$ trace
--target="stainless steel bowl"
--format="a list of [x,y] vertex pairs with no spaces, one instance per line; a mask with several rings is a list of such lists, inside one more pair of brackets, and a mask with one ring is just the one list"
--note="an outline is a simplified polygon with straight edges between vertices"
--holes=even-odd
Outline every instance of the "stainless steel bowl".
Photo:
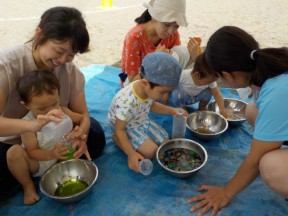
[[[188,139],[184,139],[176,138],[178,139],[174,139],[168,140],[161,144],[158,149],[156,153],[156,158],[160,166],[167,172],[173,176],[179,178],[186,178],[191,176],[201,169],[206,163],[208,158],[208,155],[204,147],[198,143],[192,140]],[[198,154],[203,162],[200,166],[195,169],[188,171],[179,171],[170,169],[163,164],[162,163],[159,157],[161,155],[167,150],[168,150],[173,148],[185,148],[193,151]]]
[[[245,122],[245,112],[247,104],[247,103],[241,100],[230,98],[224,98],[224,104],[226,111],[227,109],[228,115],[227,120],[230,126],[238,126]],[[215,100],[208,105],[208,109],[215,112],[219,113],[219,108]]]
[[228,123],[226,119],[218,113],[210,111],[196,111],[198,112],[194,112],[189,115],[186,121],[186,125],[193,135],[198,138],[207,141],[212,140],[217,138],[226,131],[228,127]]
[[[69,160],[58,163],[53,166],[44,173],[40,181],[40,188],[43,193],[50,198],[57,201],[64,203],[70,203],[79,201],[85,197],[91,190],[97,179],[98,175],[98,171],[97,167],[93,162],[85,160],[79,159],[77,160]],[[74,195],[70,196],[63,196],[65,197],[56,196],[55,193],[56,189],[65,182],[70,180],[80,180],[86,182],[88,185],[88,187],[82,191]]]

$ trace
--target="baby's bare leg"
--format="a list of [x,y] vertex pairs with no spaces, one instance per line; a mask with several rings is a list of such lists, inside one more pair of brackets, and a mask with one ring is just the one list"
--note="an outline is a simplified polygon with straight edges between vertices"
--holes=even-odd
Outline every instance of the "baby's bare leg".
[[14,145],[8,150],[7,155],[7,159],[8,167],[10,171],[22,186],[24,191],[24,204],[29,205],[36,203],[40,198],[38,194],[36,192],[33,182],[31,178],[30,173],[35,173],[39,170],[39,165],[38,161],[30,159],[27,154],[25,150],[19,145]]
[[137,149],[137,153],[138,152],[142,155],[143,155],[144,158],[152,159],[155,155],[158,148],[158,146],[154,141],[149,138]]
[[[154,157],[158,147],[158,145],[153,141],[149,138],[136,150],[145,158],[152,159]],[[112,139],[117,146],[121,149],[122,149],[120,145],[119,144],[119,140],[115,134],[113,136],[112,134]]]
[[261,159],[259,165],[260,173],[265,183],[275,191],[280,194],[288,198],[288,174],[287,170],[288,164],[288,149],[278,149],[264,155]]

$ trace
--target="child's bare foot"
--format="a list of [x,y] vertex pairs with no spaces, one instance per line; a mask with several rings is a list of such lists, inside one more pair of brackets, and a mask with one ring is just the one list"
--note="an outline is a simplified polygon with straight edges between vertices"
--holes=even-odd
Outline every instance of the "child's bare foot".
[[208,111],[208,108],[206,107],[200,107],[199,105],[198,110],[201,111]]
[[30,185],[26,185],[28,186],[23,187],[24,193],[24,204],[27,205],[31,205],[37,202],[40,198],[38,194],[37,194],[34,186],[33,183]]
[[200,102],[199,103],[198,110],[203,111],[208,111],[207,105],[209,103],[205,101],[206,102],[202,101]]

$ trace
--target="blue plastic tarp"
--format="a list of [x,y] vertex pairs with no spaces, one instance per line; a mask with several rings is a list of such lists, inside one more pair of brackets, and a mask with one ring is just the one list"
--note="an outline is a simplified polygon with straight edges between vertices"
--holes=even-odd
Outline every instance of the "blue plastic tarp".
[[[0,215],[58,215],[87,215],[108,216],[113,215],[122,216],[133,215],[142,216],[197,215],[188,211],[192,204],[187,204],[187,199],[198,194],[198,188],[203,184],[224,185],[233,175],[249,151],[253,130],[246,122],[239,127],[229,128],[219,139],[208,142],[201,141],[194,137],[187,130],[186,138],[193,139],[204,146],[208,154],[207,164],[195,175],[186,179],[179,179],[171,176],[158,165],[157,161],[153,159],[154,169],[151,175],[145,176],[135,173],[128,168],[126,155],[117,148],[111,139],[112,132],[107,122],[107,114],[111,100],[115,94],[120,88],[118,74],[121,69],[103,65],[92,65],[82,69],[86,78],[85,91],[90,114],[100,122],[104,129],[107,141],[104,155],[94,161],[99,170],[99,175],[96,183],[91,193],[78,203],[64,204],[53,201],[40,192],[41,200],[32,206],[24,206],[23,201],[23,193],[21,189],[13,197],[9,197],[0,203]],[[288,214],[288,202],[265,185],[260,176],[255,181],[235,198],[228,206],[220,211],[218,215],[233,215],[277,216]],[[172,117],[152,114],[151,117],[165,128],[171,136]],[[227,88],[221,88],[222,95],[227,98],[239,98],[235,90]]]

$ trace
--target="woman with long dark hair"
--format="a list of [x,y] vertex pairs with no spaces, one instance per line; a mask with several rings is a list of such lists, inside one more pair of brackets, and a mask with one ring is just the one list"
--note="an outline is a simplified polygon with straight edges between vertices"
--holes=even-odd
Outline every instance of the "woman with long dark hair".
[[219,210],[225,206],[239,193],[251,184],[258,175],[260,174],[265,182],[270,188],[284,197],[288,197],[288,174],[287,170],[288,164],[288,148],[281,148],[288,139],[288,121],[287,112],[288,102],[287,98],[288,92],[288,48],[260,48],[258,42],[249,34],[240,28],[233,26],[224,26],[215,32],[210,38],[207,44],[204,54],[205,61],[210,69],[217,73],[224,84],[234,88],[240,88],[252,85],[255,91],[254,94],[259,96],[247,105],[246,114],[246,119],[254,128],[253,138],[250,151],[246,158],[240,166],[236,173],[228,183],[222,187],[205,185],[201,186],[200,190],[205,192],[187,200],[191,203],[196,201],[200,201],[192,207],[191,211],[201,210],[198,215],[203,215],[212,208],[212,215],[215,215]]

